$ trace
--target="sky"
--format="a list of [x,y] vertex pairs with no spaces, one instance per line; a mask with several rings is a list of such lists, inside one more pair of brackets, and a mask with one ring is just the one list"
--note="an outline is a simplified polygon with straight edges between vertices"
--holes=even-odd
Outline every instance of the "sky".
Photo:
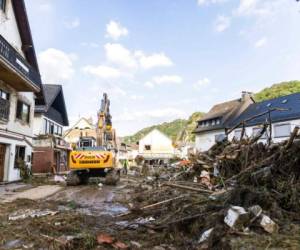
[[93,117],[95,122],[103,92],[107,93],[111,101],[111,109],[113,124],[119,136],[129,135],[147,126],[179,118],[186,118],[196,111],[207,112],[214,104],[240,97],[242,91],[256,92],[277,82],[300,79],[300,4],[293,0],[106,0],[25,0],[41,74],[44,84],[62,84],[64,92],[70,124],[74,124],[80,117]]

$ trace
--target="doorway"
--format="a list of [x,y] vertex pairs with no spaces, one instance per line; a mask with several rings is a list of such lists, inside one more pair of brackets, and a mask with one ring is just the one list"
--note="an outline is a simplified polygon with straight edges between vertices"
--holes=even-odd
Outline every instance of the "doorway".
[[5,161],[6,149],[6,145],[4,144],[0,144],[0,182],[4,181],[4,177]]

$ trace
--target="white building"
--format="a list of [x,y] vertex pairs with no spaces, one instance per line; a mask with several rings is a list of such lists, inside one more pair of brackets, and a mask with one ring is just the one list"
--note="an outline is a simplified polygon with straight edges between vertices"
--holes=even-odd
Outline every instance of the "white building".
[[7,0],[5,1],[0,1],[0,182],[5,181],[15,181],[20,179],[19,163],[24,162],[27,166],[31,166],[32,143],[33,133],[33,123],[35,100],[35,96],[40,90],[41,80],[38,67],[30,29],[26,12],[24,0]]
[[[246,120],[245,127],[245,131],[244,136],[250,137],[254,136],[262,130],[263,124],[271,122],[271,131],[269,126],[266,132],[259,141],[266,143],[270,137],[273,143],[281,142],[282,141],[288,139],[291,133],[296,126],[300,126],[300,93],[293,94],[272,99],[257,103],[252,104],[238,117],[231,123],[231,127],[237,126],[242,122]],[[236,139],[240,139],[242,130],[241,125],[228,136],[231,140],[234,136]],[[255,120],[250,118],[255,117]]]
[[36,101],[34,119],[34,137],[33,143],[34,147],[32,165],[32,173],[45,173],[60,172],[68,170],[68,154],[71,149],[69,145],[62,139],[63,127],[69,125],[67,112],[63,93],[63,89],[61,85],[47,84],[43,84],[42,87],[45,105],[39,104],[39,100]]
[[139,155],[143,156],[146,160],[161,160],[166,161],[174,157],[175,155],[175,150],[171,139],[157,129],[154,129],[140,140],[139,143]]
[[196,134],[195,144],[198,151],[205,151],[212,147],[217,141],[223,140],[226,136],[226,130],[232,122],[234,120],[244,111],[248,108],[249,105],[253,103],[251,96],[251,94],[247,92],[243,92],[241,98],[234,100],[218,104],[212,107],[212,108],[208,113],[204,115],[202,119],[198,121],[197,129],[193,132]]

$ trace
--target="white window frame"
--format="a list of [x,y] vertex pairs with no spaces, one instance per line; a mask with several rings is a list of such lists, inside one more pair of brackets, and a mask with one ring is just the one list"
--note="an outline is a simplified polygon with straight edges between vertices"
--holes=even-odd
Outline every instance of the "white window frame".
[[[253,127],[252,130],[252,137],[255,137],[259,132],[260,134],[260,131],[264,128],[262,127]],[[267,128],[265,132],[261,137],[261,139],[266,139],[267,138],[267,134],[268,130]],[[257,130],[257,133],[254,133],[254,130]]]
[[[276,138],[289,137],[291,132],[291,123],[284,123],[280,124],[275,124],[274,127],[274,137]],[[289,128],[289,133],[285,135],[277,135],[276,128],[283,127],[285,126],[288,126]]]
[[239,139],[241,138],[242,129],[238,129],[234,130],[234,138]]

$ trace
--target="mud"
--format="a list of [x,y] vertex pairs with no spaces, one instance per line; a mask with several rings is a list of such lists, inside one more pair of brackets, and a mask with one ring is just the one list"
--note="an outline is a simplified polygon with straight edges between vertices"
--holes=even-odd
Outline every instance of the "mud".
[[[97,248],[96,238],[98,233],[107,229],[112,223],[112,218],[117,215],[128,211],[128,208],[124,205],[130,189],[126,183],[121,183],[116,186],[105,186],[92,185],[73,187],[68,187],[61,185],[44,185],[36,187],[32,187],[28,185],[16,185],[6,186],[0,194],[2,198],[6,196],[6,203],[0,203],[0,249],[93,249]],[[49,209],[57,213],[35,218],[28,217],[13,221],[9,220],[10,215],[16,213],[23,213],[23,211],[44,211]],[[51,194],[54,189],[56,191]]]
[[124,206],[116,200],[124,200],[126,196],[122,193],[118,192],[120,190],[119,187],[121,184],[118,186],[104,186],[100,188],[96,185],[92,185],[73,187],[66,187],[61,191],[52,196],[47,198],[48,201],[65,202],[69,203],[72,202],[76,207],[76,211],[82,213],[82,214],[98,216],[103,215],[108,215],[113,216],[128,211],[127,207]]

